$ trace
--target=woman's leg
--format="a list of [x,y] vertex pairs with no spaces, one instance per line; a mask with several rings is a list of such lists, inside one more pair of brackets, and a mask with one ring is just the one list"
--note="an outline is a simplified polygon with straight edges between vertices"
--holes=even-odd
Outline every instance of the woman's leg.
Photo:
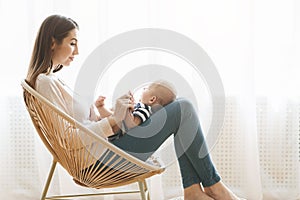
[[149,119],[139,126],[129,130],[128,132],[121,137],[115,140],[111,141],[112,143],[138,158],[145,161],[156,151],[167,138],[177,131],[177,127],[180,122],[180,113],[179,104],[176,100],[175,102],[171,103],[153,114]]
[[205,186],[209,186],[219,181],[220,179],[215,169],[208,153],[202,158],[199,157],[199,153],[202,146],[205,145],[204,137],[201,129],[198,117],[195,112],[193,107],[186,99],[178,99],[156,112],[144,123],[138,127],[130,130],[122,137],[111,142],[142,160],[145,160],[158,149],[165,140],[174,133],[175,148],[181,171],[184,189],[194,184],[202,182]]
[[[179,99],[180,105],[181,117],[181,121],[174,140],[176,153],[180,160],[187,160],[184,162],[179,162],[182,175],[183,179],[185,176],[189,180],[183,182],[185,188],[196,182],[191,181],[193,177],[193,179],[197,176],[204,187],[210,186],[220,181],[220,176],[218,175],[210,157],[209,152],[206,145],[205,140],[200,124],[198,117],[192,105],[188,101]],[[189,178],[190,171],[197,173]],[[189,165],[185,164],[189,162]]]
[[[192,105],[186,99],[178,99],[156,112],[143,124],[128,131],[125,135],[118,139],[111,141],[112,143],[138,158],[142,160],[145,160],[157,150],[166,139],[174,133],[175,148],[182,175],[183,185],[185,189],[185,192],[199,194],[203,194],[197,185],[201,182],[208,194],[216,200],[222,199],[223,200],[233,200],[238,198],[233,198],[232,194],[222,183],[219,176],[216,171],[207,150],[203,134],[201,130],[200,123]],[[201,151],[203,144],[206,151]],[[206,194],[202,199],[209,199]],[[219,197],[221,193],[225,195],[220,198]]]
[[179,163],[180,167],[180,171],[182,176],[182,180],[184,189],[184,200],[213,200],[213,198],[209,197],[203,190],[200,184],[199,183],[201,182],[200,179],[197,174],[196,171],[185,154],[184,154],[178,158]]
[[[183,155],[179,158],[179,162],[182,175],[183,179],[186,176],[187,180],[183,182],[185,190],[185,196],[190,196],[190,199],[198,199],[199,196],[204,199],[208,198],[201,195],[203,193],[199,192],[198,186],[196,176],[196,172],[204,188],[205,193],[211,197],[216,200],[238,200],[240,199],[225,186],[220,179],[212,163],[205,141],[201,128],[200,123],[194,109],[191,109],[192,105],[188,102],[184,100],[183,101],[179,100],[181,108],[182,114],[181,113],[182,118],[180,127],[177,132],[175,136],[175,144],[177,155]],[[186,135],[186,130],[197,130],[195,135]],[[193,183],[196,184],[189,185]]]

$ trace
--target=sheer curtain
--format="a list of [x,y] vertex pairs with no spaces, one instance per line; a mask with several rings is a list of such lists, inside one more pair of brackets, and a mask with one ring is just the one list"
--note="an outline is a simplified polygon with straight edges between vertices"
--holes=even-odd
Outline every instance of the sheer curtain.
[[[37,137],[30,122],[23,103],[20,82],[25,77],[35,36],[40,24],[48,15],[56,13],[74,18],[80,24],[79,49],[80,53],[75,62],[60,74],[69,85],[73,86],[81,66],[88,55],[99,45],[108,39],[123,32],[141,28],[159,28],[168,29],[182,34],[191,39],[202,47],[213,61],[221,77],[225,89],[226,101],[224,124],[216,145],[211,148],[212,157],[225,183],[239,195],[252,200],[300,199],[300,94],[299,90],[300,82],[298,78],[299,71],[300,17],[300,3],[296,0],[250,0],[242,1],[234,0],[190,1],[168,0],[98,1],[94,0],[86,1],[59,0],[43,1],[34,0],[22,1],[14,0],[10,1],[0,0],[1,47],[2,72],[0,78],[2,94],[0,98],[1,123],[0,146],[0,195],[1,199],[38,199],[51,163],[51,157]],[[164,174],[154,177],[149,180],[151,194],[154,199],[164,199],[181,198],[182,192],[178,168],[172,149],[168,149],[168,153],[160,156],[169,165]],[[166,53],[140,52],[120,59],[115,68],[125,73],[130,67],[145,64],[159,64],[180,70],[189,68],[187,64]],[[61,167],[54,177],[54,186],[50,189],[50,193],[70,193],[87,191],[87,189],[76,186]],[[211,110],[207,109],[207,98],[203,93],[195,92],[200,119],[206,132],[210,124]],[[192,75],[186,74],[183,78],[192,80],[192,92],[199,91],[199,87],[203,87],[201,80],[199,85]],[[109,88],[102,88],[105,95],[111,95]],[[138,196],[125,196],[120,199],[137,199]],[[115,80],[109,73],[105,80]],[[119,199],[119,197],[110,196],[102,199]]]

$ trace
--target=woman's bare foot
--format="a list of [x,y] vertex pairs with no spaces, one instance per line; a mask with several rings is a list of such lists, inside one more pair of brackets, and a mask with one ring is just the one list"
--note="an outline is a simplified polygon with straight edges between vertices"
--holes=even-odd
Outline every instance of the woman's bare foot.
[[216,200],[242,200],[239,198],[231,191],[230,191],[221,181],[209,187],[205,187],[204,190],[205,193],[209,196]]
[[189,187],[184,189],[184,200],[214,200],[214,199],[210,197],[202,191],[202,189],[200,185],[201,184],[194,184],[190,186]]

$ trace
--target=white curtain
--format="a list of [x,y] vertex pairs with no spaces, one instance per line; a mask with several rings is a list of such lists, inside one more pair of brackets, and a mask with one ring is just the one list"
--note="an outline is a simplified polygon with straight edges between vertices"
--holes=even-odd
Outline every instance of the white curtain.
[[[70,86],[74,85],[81,66],[88,55],[99,45],[108,39],[123,32],[141,28],[158,28],[167,29],[183,34],[201,46],[213,61],[221,77],[225,89],[226,101],[224,124],[216,145],[211,150],[212,157],[225,183],[237,194],[251,200],[295,200],[300,199],[300,118],[299,66],[300,22],[300,3],[296,0],[244,0],[215,0],[207,1],[189,0],[185,1],[175,0],[133,0],[129,1],[115,0],[91,0],[87,1],[59,0],[44,1],[32,0],[25,1],[11,0],[12,1],[0,0],[0,46],[2,69],[0,76],[1,95],[0,100],[0,145],[0,198],[9,200],[20,199],[39,199],[51,161],[51,157],[39,140],[30,122],[23,103],[20,82],[25,77],[35,37],[40,24],[48,15],[56,13],[71,17],[77,21],[80,27],[79,44],[79,55],[74,63],[60,74]],[[183,197],[178,167],[171,149],[161,157],[165,163],[170,164],[165,173],[149,180],[150,189],[153,199],[170,199]],[[116,66],[126,65],[120,73],[119,78],[132,66],[148,64],[146,60],[180,70],[179,64],[186,64],[165,53],[146,52],[147,56],[140,52],[120,59]],[[91,191],[75,185],[63,169],[59,168],[54,178],[50,193],[73,193]],[[211,122],[211,112],[207,107],[208,103],[204,93],[196,93],[200,119],[206,132]],[[197,80],[182,76],[186,79],[191,79],[192,91],[198,91],[199,87]],[[110,196],[102,199],[135,199],[139,196],[128,196],[118,197]],[[112,86],[101,91],[106,95],[111,95]],[[114,80],[115,77],[109,74],[105,80]],[[132,63],[135,59],[140,61]],[[142,61],[144,55],[146,59]]]

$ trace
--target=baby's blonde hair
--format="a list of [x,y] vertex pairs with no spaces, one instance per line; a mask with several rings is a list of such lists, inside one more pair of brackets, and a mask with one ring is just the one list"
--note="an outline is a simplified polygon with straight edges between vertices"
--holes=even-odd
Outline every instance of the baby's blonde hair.
[[149,88],[153,88],[153,96],[154,94],[157,98],[157,103],[163,106],[164,106],[170,103],[176,99],[177,93],[177,92],[173,84],[165,80],[156,80],[149,85]]

